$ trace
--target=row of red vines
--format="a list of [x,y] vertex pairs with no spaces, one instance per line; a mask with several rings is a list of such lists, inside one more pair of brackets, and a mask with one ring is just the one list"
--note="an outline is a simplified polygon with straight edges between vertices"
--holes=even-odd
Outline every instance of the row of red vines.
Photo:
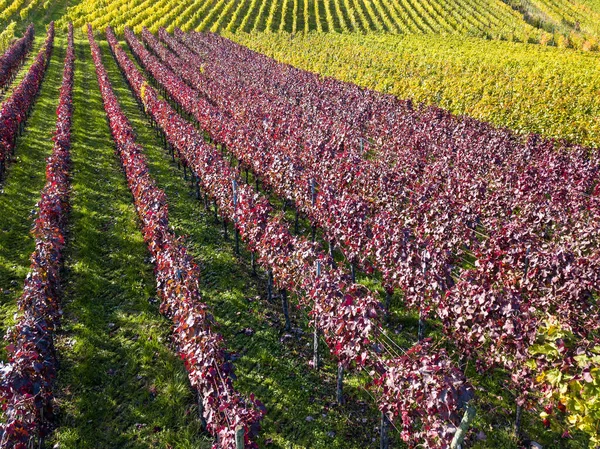
[[6,87],[11,81],[26,58],[33,44],[34,32],[33,24],[30,24],[23,36],[15,41],[5,52],[0,58],[0,89]]
[[[179,55],[170,54],[150,33],[144,33],[144,40],[161,58],[207,98],[184,96],[184,104],[216,140],[224,143],[283,197],[291,200],[343,247],[351,263],[360,255],[368,258],[383,273],[386,289],[402,288],[404,301],[411,306],[435,310],[444,323],[446,332],[469,355],[476,356],[481,367],[499,364],[510,370],[519,392],[530,391],[532,378],[525,365],[540,324],[551,314],[558,316],[562,325],[573,330],[580,339],[579,347],[586,347],[598,328],[598,315],[593,296],[600,286],[600,229],[596,223],[600,211],[599,160],[586,149],[564,145],[556,149],[554,143],[533,136],[523,143],[513,134],[470,119],[458,119],[436,107],[414,112],[409,102],[393,101],[366,90],[355,116],[365,118],[357,127],[379,128],[380,148],[372,148],[388,156],[370,160],[363,157],[370,144],[365,139],[362,151],[358,151],[358,137],[346,138],[347,127],[318,114],[320,104],[328,115],[331,111],[318,92],[312,98],[305,92],[322,87],[311,82],[293,97],[300,106],[294,111],[289,98],[276,98],[273,91],[298,86],[294,70],[280,64],[280,74],[267,81],[264,72],[275,73],[276,64],[218,36],[177,33],[178,41],[160,29],[160,38]],[[322,90],[331,96],[335,82],[327,79]],[[309,185],[315,179],[319,187],[315,202]],[[220,122],[205,125],[218,112]],[[383,137],[383,124],[395,130]],[[370,101],[386,113],[377,113]],[[268,86],[281,83],[268,93]],[[217,41],[199,48],[207,40]]]
[[344,366],[369,366],[376,378],[375,385],[379,393],[378,405],[391,419],[401,417],[403,429],[402,437],[414,443],[427,443],[429,447],[448,448],[460,416],[459,411],[471,394],[462,373],[452,364],[444,350],[433,347],[430,341],[419,343],[404,355],[386,360],[375,350],[374,338],[379,334],[379,303],[367,289],[352,282],[350,276],[339,269],[330,268],[330,260],[315,245],[304,238],[292,235],[280,216],[269,218],[273,210],[267,200],[248,186],[240,183],[239,169],[229,165],[215,148],[207,144],[193,126],[181,118],[165,101],[160,99],[118,44],[113,32],[108,28],[107,38],[118,62],[134,92],[152,118],[165,134],[168,141],[177,151],[180,158],[196,175],[204,190],[215,200],[223,215],[233,222],[250,249],[259,254],[259,262],[272,271],[275,282],[281,288],[297,293],[299,304],[308,310],[315,326],[322,332],[329,347]]
[[[281,185],[289,186],[290,181],[299,181],[293,188],[309,192],[302,199],[302,204],[308,212],[322,206],[323,195],[318,195],[315,205],[310,203],[312,194],[309,188],[301,188],[310,184],[308,177],[286,176],[292,170],[283,166],[293,165],[289,158],[278,158],[276,152],[266,151],[269,147],[259,134],[251,131],[247,126],[240,126],[229,116],[203,98],[198,96],[198,92],[184,84],[178,75],[162,65],[159,60],[146,50],[135,37],[130,29],[126,28],[125,37],[133,52],[144,66],[176,102],[188,113],[194,117],[216,142],[226,145],[239,158],[247,164],[251,164],[254,171],[278,193],[285,192],[286,186],[282,190]],[[174,57],[169,57],[169,52],[145,29],[144,38],[155,51],[159,53],[175,67],[192,77],[200,78],[199,71],[186,68],[192,67]],[[331,230],[334,226],[340,233],[348,231],[346,216],[351,216],[347,209],[344,214],[325,214],[333,224],[326,228]],[[274,166],[285,167],[274,176],[269,176],[275,173]],[[197,79],[198,85],[203,83]],[[363,216],[359,212],[356,216]],[[335,203],[341,204],[342,200]]]
[[[43,439],[51,430],[54,413],[52,387],[56,376],[57,362],[53,339],[61,314],[59,301],[60,293],[60,277],[69,203],[70,182],[69,178],[72,112],[73,108],[72,97],[74,66],[73,27],[69,24],[68,44],[57,112],[57,120],[52,153],[47,161],[45,186],[41,193],[41,199],[38,204],[39,212],[33,230],[36,246],[31,258],[31,267],[24,286],[24,291],[18,302],[20,314],[14,327],[7,332],[6,339],[9,343],[7,349],[8,363],[2,365],[0,383],[0,400],[5,420],[0,426],[0,448],[25,449],[31,447],[34,438]],[[46,46],[51,48],[53,35],[51,26]]]
[[[507,154],[506,150],[518,150],[522,143],[519,137],[507,130],[497,129],[485,123],[463,117],[458,118],[438,108],[431,108],[415,111],[410,101],[401,101],[392,96],[361,89],[354,85],[327,78],[284,65],[219,36],[208,33],[191,33],[187,36],[176,29],[176,34],[200,55],[204,61],[203,72],[220,81],[239,83],[297,103],[304,115],[319,114],[319,119],[337,120],[344,123],[335,126],[345,127],[347,134],[343,136],[345,150],[356,151],[359,142],[362,138],[366,147],[379,152],[384,148],[389,156],[395,155],[402,149],[402,155],[412,157],[404,160],[400,168],[404,171],[404,163],[409,166],[422,165],[422,160],[415,154],[426,148],[441,146],[447,153],[449,149],[466,151],[470,146],[480,152],[482,145],[501,151],[494,158],[481,160],[485,166]],[[353,180],[349,187],[367,182],[372,173]],[[540,140],[534,147],[542,148],[549,142]],[[315,123],[322,126],[328,122]]]
[[[314,115],[314,119],[318,119],[314,124],[318,126],[318,120],[324,119],[326,123],[334,123],[345,145],[360,146],[365,124],[371,117],[375,104],[379,108],[380,93],[363,89],[354,84],[341,82],[332,78],[326,78],[319,74],[307,72],[288,65],[281,64],[271,58],[248,49],[218,35],[210,33],[192,33],[187,35],[198,48],[202,56],[212,60],[210,54],[217,51],[229,61],[235,58],[248,72],[248,78],[245,82],[246,85],[263,90],[273,96],[286,98],[291,105],[295,105]],[[386,95],[384,100],[397,101],[392,95]],[[216,67],[207,67],[207,71],[212,75]],[[181,38],[184,34],[176,28],[176,35]]]
[[257,448],[253,440],[258,432],[263,414],[262,405],[251,396],[250,400],[244,399],[233,387],[233,367],[228,358],[222,336],[212,330],[216,324],[201,299],[198,286],[199,270],[184,246],[171,231],[168,220],[168,207],[165,192],[159,189],[150,174],[140,146],[135,142],[134,131],[119,105],[103,65],[99,46],[94,40],[91,25],[88,29],[88,37],[104,104],[109,124],[134,201],[138,215],[143,224],[143,235],[155,262],[155,272],[159,294],[162,300],[161,312],[171,318],[175,325],[174,335],[178,351],[186,366],[192,386],[196,388],[202,400],[204,416],[208,431],[218,438],[214,448],[234,449],[236,430],[241,426],[244,430],[246,448]]
[[[305,213],[313,223],[324,230],[327,239],[337,243],[350,263],[362,263],[364,269],[370,270],[369,256],[383,273],[385,286],[389,291],[399,286],[394,265],[379,256],[373,239],[378,238],[377,244],[392,242],[392,228],[381,224],[383,218],[389,222],[396,221],[401,236],[414,241],[415,237],[411,231],[406,237],[407,225],[388,214],[396,204],[401,204],[406,195],[395,195],[392,190],[405,185],[404,179],[395,177],[384,163],[375,167],[359,158],[349,159],[347,152],[349,136],[354,130],[333,120],[328,110],[307,109],[252,86],[248,87],[235,75],[236,69],[223,76],[216,76],[215,71],[220,68],[217,64],[232,64],[227,54],[212,58],[210,53],[202,53],[195,48],[193,36],[177,33],[178,39],[173,38],[160,29],[160,38],[179,55],[180,61],[172,57],[168,60],[179,62],[177,70],[190,84],[194,80],[188,75],[193,67],[203,66],[202,81],[192,84],[211,102],[217,105],[222,114],[231,116],[234,126],[244,129],[244,134],[228,136],[229,148],[248,165],[280,195],[295,202],[298,209]],[[417,287],[424,276],[441,283],[435,267],[430,267],[423,273],[422,264],[432,262],[416,253],[412,264],[408,264],[405,285],[411,282]],[[418,305],[423,300],[418,288],[406,288],[406,301]],[[355,184],[362,185],[368,179],[373,179],[367,190],[352,189]],[[423,242],[416,241],[412,246],[421,249]],[[383,204],[386,214],[378,216]],[[186,65],[191,68],[183,72],[181,65]]]
[[[339,180],[337,185],[332,177],[328,183],[359,193],[369,191],[372,199],[386,206],[396,198],[400,198],[399,206],[403,205],[408,192],[412,192],[415,182],[411,184],[410,179],[421,180],[420,171],[405,173],[406,167],[415,167],[419,170],[426,170],[439,164],[427,164],[423,161],[438,162],[439,158],[453,159],[456,152],[457,164],[465,166],[472,160],[478,163],[464,167],[475,174],[489,171],[492,166],[500,164],[502,169],[519,160],[518,166],[533,158],[549,162],[552,170],[573,168],[568,172],[568,180],[582,185],[571,192],[575,196],[584,191],[597,173],[598,155],[585,155],[586,149],[562,147],[566,151],[554,152],[555,160],[547,161],[546,151],[552,147],[552,142],[534,138],[524,143],[511,132],[493,128],[487,124],[466,118],[457,118],[440,109],[428,108],[423,111],[414,111],[408,102],[403,102],[384,95],[359,89],[366,96],[370,93],[372,98],[357,102],[365,109],[371,104],[369,127],[373,129],[378,126],[378,131],[365,132],[365,136],[377,137],[391,154],[402,155],[402,163],[398,167],[397,175],[410,175],[405,179],[396,180],[383,190],[374,183],[373,178],[381,174],[379,165],[375,171],[370,166],[374,161],[362,160],[353,147],[346,145],[346,136],[341,136],[344,140],[344,150],[357,160],[346,161],[348,155],[320,165],[328,168],[330,163],[347,164],[343,179],[336,169],[332,176]],[[260,87],[268,92],[268,84],[277,84],[282,76],[276,76],[279,71],[293,79],[300,73],[306,74],[302,80],[315,78],[310,74],[284,66],[218,36],[193,33],[188,35],[178,32],[178,36],[189,45],[205,43],[198,55],[202,54],[203,75],[212,74],[213,84],[217,82],[235,92],[246,84],[256,89],[255,77],[262,74]],[[307,82],[303,87],[301,114],[311,115],[304,102],[314,106],[314,98],[326,91],[328,98],[333,96],[327,86],[334,84],[340,85],[338,96],[358,89],[333,80],[327,79],[322,82]],[[554,197],[564,185],[554,183],[543,177],[538,177],[537,186]],[[171,46],[172,42],[163,30],[160,35]],[[365,128],[364,119],[355,129]],[[264,94],[262,98],[269,101],[276,101]],[[264,79],[264,71],[274,76]],[[430,175],[440,179],[439,171]],[[490,217],[502,218],[497,212]],[[487,214],[484,210],[481,218],[485,220]],[[211,47],[205,41],[215,41]],[[534,206],[539,206],[540,201],[534,201]],[[336,144],[325,142],[331,148]],[[325,127],[325,122],[317,124]]]
[[34,62],[21,82],[15,89],[10,97],[4,101],[0,107],[0,180],[3,176],[7,162],[15,147],[17,136],[22,130],[23,126],[37,95],[49,62],[53,47],[54,35],[54,23],[52,22],[49,27],[46,38],[45,44],[38,54]]
[[370,204],[342,190],[334,191],[332,185],[318,173],[325,169],[323,147],[331,130],[335,130],[334,123],[328,120],[323,123],[301,122],[304,117],[299,108],[287,101],[281,101],[256,89],[238,90],[223,78],[217,79],[195,69],[205,61],[180,42],[161,29],[160,36],[177,55],[167,51],[147,30],[142,36],[154,52],[193,88],[194,95],[184,95],[183,106],[192,113],[214,140],[225,145],[240,160],[255,173],[280,196],[295,203],[296,207],[305,214],[313,224],[323,229],[327,240],[336,243],[351,263],[364,262],[368,252],[369,235],[366,219],[372,208]]

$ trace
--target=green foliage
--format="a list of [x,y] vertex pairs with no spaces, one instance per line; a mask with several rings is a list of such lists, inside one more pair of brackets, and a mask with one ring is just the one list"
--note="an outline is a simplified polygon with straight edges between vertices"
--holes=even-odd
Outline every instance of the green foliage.
[[11,22],[0,34],[0,54],[3,54],[10,45],[15,36],[15,32],[16,24],[15,22]]
[[313,31],[343,33],[456,34],[495,39],[538,43],[589,50],[597,50],[600,33],[600,13],[585,5],[567,0],[509,0],[505,2],[494,0],[469,1],[453,0],[416,1],[412,0],[384,0],[364,1],[342,0],[162,0],[153,3],[146,0],[117,0],[111,3],[100,0],[85,0],[69,9],[66,19],[74,21],[75,26],[80,27],[89,21],[98,30],[110,24],[120,34],[125,26],[134,27],[138,32],[144,25],[154,32],[161,26],[178,26],[184,30],[201,30],[239,32],[255,31],[304,33]]
[[39,0],[32,0],[23,8],[19,10],[19,15],[22,21],[23,21],[29,18],[31,13],[35,10],[41,10],[46,9],[49,5],[49,1]]
[[[558,323],[550,321],[546,326],[540,329],[539,343],[531,347],[531,352],[534,357],[541,356],[550,363],[539,367],[534,358],[530,362],[530,368],[535,370],[543,368],[535,380],[550,385],[545,394],[545,398],[549,406],[541,413],[541,417],[549,426],[552,418],[556,427],[564,423],[571,429],[580,431],[590,436],[590,447],[598,447],[600,443],[600,346],[583,347],[575,348],[574,339],[571,332],[561,328]],[[569,357],[571,351],[576,355]]]
[[586,7],[596,12],[596,13],[600,13],[600,0],[578,0],[581,5]]

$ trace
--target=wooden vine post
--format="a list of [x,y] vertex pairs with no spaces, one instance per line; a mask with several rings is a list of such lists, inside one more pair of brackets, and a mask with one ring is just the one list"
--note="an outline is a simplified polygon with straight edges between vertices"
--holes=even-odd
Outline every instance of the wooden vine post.
[[391,318],[391,304],[392,296],[393,292],[386,288],[385,308],[386,312],[386,320],[389,324],[389,322]]
[[[311,203],[313,207],[314,207],[316,200],[316,184],[314,178],[312,178],[310,182],[311,194]],[[311,229],[312,235],[311,235],[313,243],[315,241],[316,237],[316,225],[312,223]]]
[[467,433],[470,426],[475,417],[476,411],[475,407],[468,403],[466,406],[466,410],[464,415],[451,443],[451,449],[461,449],[462,445]]
[[198,412],[199,418],[201,425],[202,430],[206,430],[206,426],[207,426],[206,420],[204,416],[204,408],[202,396],[200,390],[197,391],[198,395],[198,402],[197,400],[198,408]]
[[389,419],[383,411],[381,414],[380,433],[380,449],[389,449]]
[[269,268],[267,272],[267,298],[269,302],[272,302],[273,296],[273,274],[271,269]]
[[235,179],[233,179],[232,182],[233,197],[234,215],[234,222],[235,244],[235,251],[236,255],[240,255],[239,242],[240,238],[238,229],[237,228],[237,223],[238,221],[236,213],[237,213],[237,183]]
[[343,389],[343,380],[344,368],[341,362],[338,362],[337,378],[336,387],[336,400],[338,405],[340,405],[340,406],[344,404]]
[[235,431],[235,443],[236,449],[244,449],[244,438],[245,434],[244,429],[242,426],[238,426]]
[[[423,317],[422,307],[420,307],[419,310],[418,331],[418,341],[422,341],[424,339],[425,333],[425,321]],[[422,271],[423,273],[423,278],[425,278],[427,271],[427,267],[424,263]]]
[[514,426],[514,433],[515,437],[520,438],[521,434],[521,425],[523,409],[522,406],[517,404],[516,407],[516,414]]
[[168,151],[172,158],[172,161],[174,164],[175,160],[175,152],[173,146],[169,143],[167,143],[167,147]]
[[291,328],[291,323],[289,315],[289,306],[288,301],[287,290],[286,289],[282,289],[280,293],[281,293],[282,304],[282,308],[285,320],[285,330],[290,332]]
[[256,268],[256,264],[255,257],[256,259],[255,253],[253,250],[251,253],[251,265],[252,273],[255,277],[257,275]]
[[[313,340],[313,366],[315,370],[319,369],[320,360],[319,353],[319,334],[317,324],[317,318],[315,315],[314,319]],[[317,277],[320,277],[321,273],[321,268],[320,261],[317,261],[316,270]]]
[[195,188],[196,198],[198,201],[201,199],[200,186],[200,181],[199,177],[194,174],[192,179],[194,180],[194,184]]

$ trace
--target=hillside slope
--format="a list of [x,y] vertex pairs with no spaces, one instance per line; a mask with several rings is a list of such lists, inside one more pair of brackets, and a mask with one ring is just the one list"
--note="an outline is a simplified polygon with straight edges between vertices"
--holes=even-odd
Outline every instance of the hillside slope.
[[248,33],[228,33],[226,36],[257,51],[298,67],[419,102],[438,105],[457,114],[464,114],[521,132],[534,132],[554,138],[563,138],[590,146],[598,146],[600,142],[600,56],[595,52],[585,52],[526,44],[493,41],[453,36],[417,36],[316,34],[298,35],[293,38],[282,34]]
[[545,0],[363,0],[188,0],[181,1],[163,0],[154,3],[146,0],[86,0],[70,9],[65,17],[79,27],[90,21],[95,28],[102,28],[110,23],[120,33],[126,25],[139,32],[144,25],[155,33],[161,25],[171,30],[178,27],[184,30],[244,32],[282,31],[296,33],[313,31],[324,32],[356,32],[363,33],[380,32],[398,34],[459,34],[495,39],[546,44],[590,50],[597,48],[597,38],[599,34],[600,14],[586,5],[566,0],[553,1]]

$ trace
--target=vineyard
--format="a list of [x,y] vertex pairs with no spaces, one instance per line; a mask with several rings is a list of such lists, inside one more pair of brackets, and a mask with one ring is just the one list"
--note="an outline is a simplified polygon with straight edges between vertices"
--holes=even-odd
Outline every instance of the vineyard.
[[150,4],[142,0],[121,0],[108,2],[103,0],[86,0],[69,10],[66,17],[80,27],[89,21],[95,27],[102,28],[110,24],[121,33],[126,25],[138,32],[145,26],[155,33],[161,26],[172,32],[176,27],[183,30],[245,32],[283,32],[297,33],[313,31],[319,32],[352,33],[372,32],[402,34],[465,34],[493,39],[512,40],[581,48],[589,50],[597,49],[600,26],[600,15],[594,8],[582,3],[542,0],[523,2],[511,0],[453,1],[393,0],[363,1],[355,0],[279,0],[270,2],[254,0],[190,0],[179,2],[164,0]]
[[538,448],[582,449],[600,447],[600,117],[600,5],[594,0],[375,0],[199,0],[149,2],[141,0],[0,0],[0,211],[0,329],[4,335],[0,375],[0,448],[429,448],[433,449]]
[[429,36],[384,36],[374,35],[356,36],[331,34],[296,36],[292,39],[282,34],[236,34],[228,33],[227,37],[252,49],[292,65],[403,98],[411,98],[416,102],[439,106],[458,115],[464,114],[500,126],[506,126],[519,132],[533,132],[557,139],[568,139],[588,146],[597,147],[600,140],[600,96],[600,73],[597,56],[593,53],[565,52],[556,48],[507,42],[491,42],[473,38]]

